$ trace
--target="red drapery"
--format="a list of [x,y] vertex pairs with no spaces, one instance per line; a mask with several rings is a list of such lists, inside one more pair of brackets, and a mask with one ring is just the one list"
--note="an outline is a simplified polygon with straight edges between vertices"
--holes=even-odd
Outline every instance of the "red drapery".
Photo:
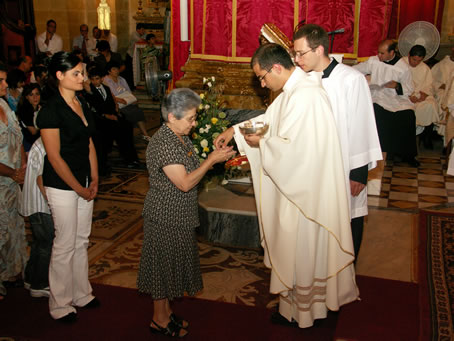
[[[394,34],[415,20],[424,20],[441,25],[444,0],[292,0],[188,0],[189,10],[191,58],[198,59],[238,62],[249,62],[250,58],[259,44],[258,40],[260,29],[264,23],[274,23],[290,39],[296,24],[302,20],[306,22],[319,24],[328,31],[344,28],[346,32],[335,36],[333,53],[344,53],[347,58],[365,57],[375,55],[380,41]],[[182,77],[181,67],[186,62],[189,52],[189,43],[180,42],[180,21],[179,0],[171,0],[172,18],[171,67],[174,74],[174,81]]]
[[415,21],[427,21],[435,25],[440,32],[441,30],[441,25],[445,0],[394,0],[392,11],[391,23],[388,36],[390,38],[397,38],[400,32],[409,24]]

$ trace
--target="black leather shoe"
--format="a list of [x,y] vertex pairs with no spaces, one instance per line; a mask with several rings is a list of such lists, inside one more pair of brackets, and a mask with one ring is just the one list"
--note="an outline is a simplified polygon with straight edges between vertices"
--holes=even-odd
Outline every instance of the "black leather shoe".
[[96,297],[94,298],[88,303],[84,306],[82,307],[85,308],[96,308],[100,306],[101,304],[99,300]]
[[414,158],[408,158],[410,159],[405,159],[405,162],[409,164],[411,167],[418,168],[420,164],[419,161],[418,161]]
[[73,312],[70,313],[60,318],[56,319],[59,322],[66,323],[64,324],[69,324],[73,323],[77,321],[77,314]]

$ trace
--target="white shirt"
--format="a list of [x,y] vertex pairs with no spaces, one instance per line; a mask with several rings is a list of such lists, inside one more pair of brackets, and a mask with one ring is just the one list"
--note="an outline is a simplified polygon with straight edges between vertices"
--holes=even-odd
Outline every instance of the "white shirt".
[[63,42],[61,37],[57,34],[55,33],[49,41],[48,45],[45,44],[46,36],[46,31],[41,34],[37,36],[36,40],[38,48],[39,51],[45,53],[50,51],[52,55],[58,52],[62,51],[63,46]]
[[136,42],[137,42],[142,39],[144,39],[144,36],[140,36],[138,32],[136,31],[135,31],[131,34],[129,46],[127,52],[128,55],[132,57],[133,57],[134,53],[134,49]]
[[118,41],[117,36],[110,32],[109,36],[107,41],[109,42],[110,46],[112,52],[117,52],[118,48]]
[[29,152],[26,172],[24,182],[22,193],[22,202],[20,214],[26,217],[36,213],[45,213],[50,214],[50,210],[47,202],[40,190],[37,184],[37,177],[43,174],[44,159],[46,152],[43,144],[41,138],[38,138],[32,146]]
[[[413,92],[413,84],[411,72],[408,65],[401,59],[394,65],[387,64],[379,60],[378,56],[372,56],[366,61],[354,66],[353,67],[365,75],[370,75],[370,79],[369,84],[373,101],[387,110],[393,112],[410,109],[414,110],[414,104],[410,101],[409,97]],[[398,95],[395,88],[385,88],[384,85],[392,80],[399,83],[402,85],[403,95]]]
[[351,67],[343,64],[337,64],[327,78],[322,78],[322,84],[326,91],[331,104],[339,136],[342,152],[346,185],[347,191],[349,195],[349,203],[351,211],[351,218],[367,215],[368,211],[367,206],[367,185],[358,196],[353,197],[350,193],[350,171],[357,168],[367,165],[369,170],[375,168],[378,160],[382,160],[382,155],[375,120],[372,100],[366,79],[362,74]]

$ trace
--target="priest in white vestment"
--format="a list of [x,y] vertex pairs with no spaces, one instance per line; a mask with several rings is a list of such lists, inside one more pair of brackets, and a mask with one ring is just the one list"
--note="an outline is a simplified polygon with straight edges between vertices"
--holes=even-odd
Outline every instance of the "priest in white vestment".
[[443,118],[439,117],[440,113],[439,107],[433,95],[433,82],[431,70],[423,61],[426,55],[426,49],[421,45],[415,45],[410,50],[409,55],[401,58],[410,66],[410,70],[412,75],[414,89],[410,97],[411,102],[415,104],[416,125],[422,127],[426,127],[440,122]]
[[328,56],[329,38],[327,33],[321,26],[313,24],[305,24],[294,35],[294,54],[295,62],[306,72],[317,73],[321,76],[323,87],[327,92],[332,108],[340,141],[342,152],[346,186],[350,205],[352,235],[356,260],[359,253],[363,233],[364,217],[368,214],[367,201],[367,183],[368,171],[376,167],[377,161],[382,159],[382,155],[375,120],[372,101],[367,81],[361,73],[348,66],[338,63],[335,59]]
[[354,255],[351,233],[347,191],[345,185],[341,149],[334,119],[328,98],[318,75],[310,75],[295,67],[286,50],[278,44],[265,44],[258,49],[252,58],[251,64],[262,85],[273,91],[283,91],[268,108],[266,113],[251,120],[257,122],[263,121],[269,124],[268,132],[262,137],[255,135],[241,135],[238,125],[230,128],[215,140],[217,148],[227,144],[234,135],[239,151],[246,154],[251,166],[265,265],[271,268],[270,292],[280,294],[279,313],[289,321],[296,321],[301,328],[312,326],[315,319],[326,318],[328,310],[337,311],[343,305],[358,299],[359,292],[355,282]]
[[414,112],[414,105],[410,100],[410,96],[414,91],[411,71],[409,66],[399,57],[396,51],[397,44],[388,39],[380,43],[377,56],[372,56],[366,61],[352,67],[367,76],[374,106],[375,117],[382,151],[400,157],[412,167],[418,167],[419,163],[415,158],[417,154],[416,141],[416,120]]

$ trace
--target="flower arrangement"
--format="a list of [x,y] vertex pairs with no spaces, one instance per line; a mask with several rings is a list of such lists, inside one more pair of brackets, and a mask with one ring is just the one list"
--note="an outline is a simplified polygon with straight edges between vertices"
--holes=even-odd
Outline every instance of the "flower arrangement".
[[213,141],[224,131],[225,131],[230,123],[226,118],[225,112],[223,112],[224,104],[222,97],[222,88],[216,85],[216,80],[214,76],[207,78],[203,78],[203,84],[205,91],[200,94],[201,103],[198,109],[198,113],[195,130],[192,135],[192,140],[195,151],[201,161],[207,158],[209,153],[213,151],[215,148]]

